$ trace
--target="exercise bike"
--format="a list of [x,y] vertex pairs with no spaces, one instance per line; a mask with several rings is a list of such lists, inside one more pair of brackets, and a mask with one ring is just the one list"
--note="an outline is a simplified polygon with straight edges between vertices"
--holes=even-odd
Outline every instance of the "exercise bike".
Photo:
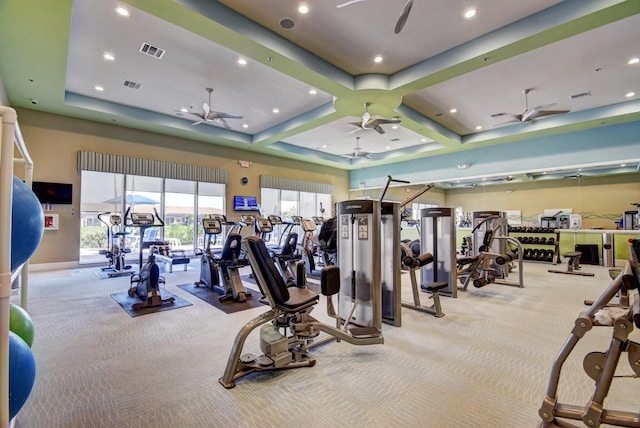
[[163,300],[160,290],[160,285],[165,283],[164,277],[160,275],[160,269],[158,265],[155,261],[154,248],[153,244],[149,246],[149,255],[146,263],[143,264],[143,250],[145,247],[144,236],[147,229],[155,227],[164,227],[164,223],[154,207],[154,214],[148,213],[138,213],[130,212],[130,206],[125,213],[125,226],[136,227],[140,229],[140,244],[139,263],[140,269],[139,273],[131,275],[130,286],[128,292],[130,297],[136,296],[143,302],[132,305],[134,309],[139,309],[151,307],[155,307],[174,303],[174,296]]
[[216,241],[218,236],[222,231],[220,220],[213,218],[204,218],[202,221],[204,232],[205,249],[195,251],[201,258],[200,280],[194,283],[197,287],[203,285],[220,294],[219,300],[222,302],[232,300],[241,304],[253,295],[243,287],[238,268],[245,266],[239,262],[242,236],[238,233],[228,233],[222,250],[217,257],[212,247],[212,243]]
[[[106,273],[109,277],[113,277],[123,275],[130,275],[133,273],[132,266],[125,264],[125,253],[130,252],[126,247],[126,236],[131,233],[122,230],[122,223],[120,214],[112,214],[109,212],[104,212],[97,215],[98,220],[106,226],[107,242],[107,249],[100,250],[100,254],[104,254],[109,262],[108,266],[101,268],[101,271]],[[109,223],[101,217],[110,214]]]

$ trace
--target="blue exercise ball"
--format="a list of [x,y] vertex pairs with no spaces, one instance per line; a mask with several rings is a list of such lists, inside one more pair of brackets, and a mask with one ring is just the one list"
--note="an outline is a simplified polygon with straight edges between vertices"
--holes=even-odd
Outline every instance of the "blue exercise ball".
[[9,331],[9,415],[10,419],[14,418],[21,409],[27,400],[35,383],[36,371],[35,359],[30,347],[15,333]]
[[13,192],[12,207],[11,270],[12,272],[29,259],[36,250],[40,243],[44,232],[44,216],[41,204],[37,197],[29,187],[14,175],[13,180]]

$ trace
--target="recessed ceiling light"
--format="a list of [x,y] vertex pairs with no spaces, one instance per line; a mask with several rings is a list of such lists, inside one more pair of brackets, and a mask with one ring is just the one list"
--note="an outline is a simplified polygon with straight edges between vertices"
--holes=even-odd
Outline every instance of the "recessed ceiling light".
[[483,128],[483,127],[479,125],[474,128],[477,130],[482,130]]
[[275,114],[278,114],[280,112],[278,108],[275,108],[271,111]]
[[130,13],[126,8],[122,7],[116,7],[115,10],[118,14],[124,17],[129,17],[130,15]]
[[382,56],[379,55],[375,57],[374,60],[375,63],[379,63],[383,61],[383,60]]
[[181,112],[186,113],[189,111],[186,107],[182,107],[180,110]]
[[623,163],[623,164],[620,165],[620,167],[624,167],[627,165]]
[[426,138],[422,138],[421,141],[422,143],[423,141],[423,143],[427,141],[427,139]]
[[457,109],[455,108],[451,108],[450,110],[450,114],[451,112],[452,114],[457,112]]
[[392,129],[398,129],[398,126],[396,125],[392,125]]
[[392,148],[389,146],[384,147],[388,150]]
[[632,58],[628,61],[629,66],[630,65],[636,64],[640,63],[640,58],[636,57]]
[[482,181],[486,181],[487,179],[485,176],[483,179],[482,177]]
[[249,125],[245,123],[246,124],[244,124],[241,126],[246,129],[250,126]]
[[630,98],[635,96],[636,94],[636,93],[632,91],[627,93],[626,92],[625,97]]
[[310,88],[308,93],[312,95],[316,95],[317,94],[317,90],[312,88],[311,90]]
[[322,144],[322,148],[325,149],[328,147],[325,143],[323,146]]
[[464,17],[467,19],[469,19],[475,16],[477,12],[478,11],[474,8],[468,8],[464,13]]
[[103,54],[103,58],[106,60],[112,61],[116,59],[115,58],[113,54],[106,52]]
[[309,7],[305,4],[301,4],[298,9],[299,13],[304,14],[308,13],[309,11]]
[[94,88],[97,91],[104,91],[104,87],[100,85],[95,85]]
[[247,60],[242,58],[241,57],[238,61],[238,64],[242,65],[246,65],[247,64]]

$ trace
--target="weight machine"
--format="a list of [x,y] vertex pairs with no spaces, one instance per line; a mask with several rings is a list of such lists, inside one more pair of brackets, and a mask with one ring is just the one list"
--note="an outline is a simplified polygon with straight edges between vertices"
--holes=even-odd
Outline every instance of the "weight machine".
[[[638,262],[638,255],[634,250],[633,243],[629,244],[629,259],[624,268],[607,288],[587,310],[579,315],[569,337],[556,357],[553,364],[547,390],[538,414],[542,420],[540,427],[577,427],[564,419],[580,421],[586,426],[598,428],[602,424],[625,427],[640,427],[640,412],[613,410],[604,408],[604,402],[610,391],[614,380],[637,380],[640,376],[640,344],[628,339],[634,327],[640,328],[640,299],[637,294],[640,283],[640,268]],[[593,327],[610,327],[612,332],[611,340],[608,349],[604,352],[592,352],[585,355],[583,365],[586,374],[595,382],[593,393],[585,405],[581,406],[558,402],[558,389],[562,367],[576,347],[578,343]],[[627,354],[628,361],[632,374],[626,375],[615,375],[623,353]],[[617,304],[610,303],[617,294],[620,298]],[[631,392],[637,397],[638,388]]]

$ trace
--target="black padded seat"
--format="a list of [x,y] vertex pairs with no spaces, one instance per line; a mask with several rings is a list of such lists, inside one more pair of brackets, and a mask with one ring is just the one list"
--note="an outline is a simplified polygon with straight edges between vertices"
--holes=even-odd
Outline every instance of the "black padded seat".
[[319,299],[319,295],[308,289],[295,287],[288,288],[289,295],[289,299],[283,302],[276,303],[276,307],[287,311],[296,310],[296,311],[300,309],[317,303]]
[[421,289],[426,291],[433,292],[446,288],[449,284],[446,282],[436,282],[428,284],[423,284],[421,285]]
[[318,303],[319,299],[319,295],[308,289],[294,287],[288,288],[270,256],[265,244],[260,238],[252,236],[245,238],[244,242],[248,253],[250,254],[255,262],[253,268],[258,276],[265,279],[260,281],[263,286],[267,288],[270,304],[275,309],[279,309],[289,313],[296,312]]

